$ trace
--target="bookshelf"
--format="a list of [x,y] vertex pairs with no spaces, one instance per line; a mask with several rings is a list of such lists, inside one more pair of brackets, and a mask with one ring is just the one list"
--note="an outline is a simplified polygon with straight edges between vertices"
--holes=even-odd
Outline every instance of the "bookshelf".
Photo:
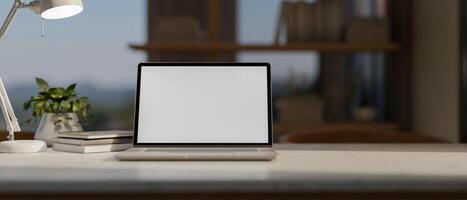
[[326,53],[338,53],[345,52],[349,53],[358,52],[396,52],[400,50],[400,45],[394,42],[382,43],[373,43],[359,44],[340,42],[329,43],[325,42],[302,43],[281,45],[273,44],[249,44],[227,43],[219,42],[219,30],[221,29],[219,19],[221,16],[221,6],[218,0],[207,0],[208,21],[208,41],[204,43],[188,44],[184,43],[178,44],[156,44],[152,43],[144,44],[130,44],[129,47],[133,49],[147,52],[156,53],[208,53],[212,55],[220,53],[235,53],[241,51],[312,51]]
[[200,43],[198,44],[148,44],[138,45],[134,44],[130,45],[131,48],[137,50],[142,50],[148,52],[189,52],[212,53],[228,52],[247,51],[306,51],[329,52],[390,52],[399,50],[399,45],[396,43],[364,43],[360,44],[346,43],[327,43],[291,44],[279,45],[257,44],[245,44],[245,45],[233,43]]
[[[408,129],[406,124],[410,124],[410,112],[409,105],[411,95],[410,86],[411,56],[411,33],[412,27],[411,23],[412,12],[411,1],[386,1],[388,5],[384,8],[390,24],[390,40],[386,42],[356,43],[344,42],[342,33],[338,39],[321,39],[326,42],[306,40],[310,42],[281,44],[273,43],[236,43],[234,34],[225,33],[236,33],[236,28],[227,26],[229,21],[221,21],[229,16],[226,12],[236,13],[234,0],[206,0],[196,4],[191,1],[186,1],[182,4],[178,4],[174,1],[168,0],[148,1],[149,7],[149,30],[156,25],[154,19],[168,13],[185,14],[199,18],[203,24],[203,28],[206,32],[205,38],[200,39],[200,43],[177,43],[176,39],[171,44],[164,40],[156,40],[150,36],[147,43],[129,44],[130,49],[147,53],[149,61],[165,62],[178,60],[187,61],[228,61],[235,60],[235,54],[241,52],[302,52],[319,53],[332,61],[333,57],[340,58],[345,54],[360,53],[375,53],[384,54],[385,76],[386,85],[384,89],[385,97],[385,102],[388,106],[384,108],[386,121],[401,124],[403,128]],[[321,64],[322,73],[332,77],[337,74],[332,71],[335,67]],[[339,78],[333,78],[334,81],[339,81]]]

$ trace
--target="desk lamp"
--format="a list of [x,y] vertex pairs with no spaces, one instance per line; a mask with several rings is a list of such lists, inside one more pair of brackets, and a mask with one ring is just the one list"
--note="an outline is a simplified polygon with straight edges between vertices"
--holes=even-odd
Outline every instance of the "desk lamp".
[[[21,0],[14,0],[14,3],[1,28],[0,29],[0,42],[3,40],[4,36],[14,17],[18,9],[25,8],[31,9],[33,11],[44,19],[60,19],[70,17],[80,13],[83,9],[83,4],[81,0],[35,0],[31,2],[24,2]],[[0,106],[7,125],[7,129],[9,133],[8,137],[9,141],[0,142],[0,152],[5,153],[32,153],[44,151],[46,147],[45,142],[38,140],[14,140],[14,132],[18,132],[21,130],[17,118],[16,118],[1,78],[0,79]]]

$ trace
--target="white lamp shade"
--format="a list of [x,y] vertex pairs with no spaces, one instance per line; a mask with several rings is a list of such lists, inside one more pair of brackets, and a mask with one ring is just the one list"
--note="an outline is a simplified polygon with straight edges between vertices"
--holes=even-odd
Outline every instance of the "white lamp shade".
[[61,19],[73,16],[83,11],[83,5],[82,0],[41,0],[40,3],[40,14],[42,18],[47,19]]

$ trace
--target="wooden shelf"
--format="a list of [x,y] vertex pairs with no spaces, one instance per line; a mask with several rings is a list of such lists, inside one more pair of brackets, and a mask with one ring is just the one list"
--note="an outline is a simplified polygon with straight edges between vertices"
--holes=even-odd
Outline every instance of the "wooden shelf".
[[399,50],[399,45],[395,43],[364,43],[360,44],[340,43],[321,43],[299,44],[273,45],[261,44],[253,44],[243,45],[224,43],[210,43],[206,44],[156,44],[134,45],[130,45],[130,47],[136,50],[141,50],[149,52],[191,52],[214,53],[225,52],[248,51],[306,51],[329,52],[387,52]]

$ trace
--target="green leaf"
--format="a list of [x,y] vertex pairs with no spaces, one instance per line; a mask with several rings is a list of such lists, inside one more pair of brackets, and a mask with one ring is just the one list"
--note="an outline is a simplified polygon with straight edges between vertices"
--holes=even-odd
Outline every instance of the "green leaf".
[[69,85],[66,90],[69,91],[74,91],[76,87],[77,84],[75,83],[70,85]]
[[23,105],[23,110],[27,110],[31,108],[31,105],[33,101],[31,100],[26,101]]
[[62,106],[62,111],[65,112],[69,112],[70,110],[70,106],[71,108],[70,102],[66,101],[62,101],[60,104],[61,108]]
[[53,102],[52,108],[52,112],[55,113],[59,112],[60,106],[61,105],[57,102]]
[[38,77],[36,77],[36,82],[41,92],[44,92],[48,90],[49,88],[49,87],[48,83],[44,80]]
[[44,105],[44,101],[40,101],[36,102],[33,106],[34,106],[34,108],[38,109],[42,109],[43,105]]
[[81,110],[81,113],[82,117],[87,118],[87,114],[88,116],[87,112],[88,113],[86,109],[82,109],[84,110]]
[[49,92],[52,98],[57,99],[63,98],[65,93],[65,89],[60,87],[61,88],[51,88],[50,87]]
[[52,107],[50,102],[49,101],[45,101],[44,105],[44,109],[45,111],[50,113],[51,111],[52,113]]
[[42,100],[45,98],[42,96],[34,96],[30,98],[32,99],[31,100],[35,101]]
[[47,99],[51,98],[50,97],[50,93],[47,91],[43,92],[40,92],[39,94],[42,98]]
[[44,113],[41,107],[35,107],[35,108],[32,114],[36,120],[41,117],[42,117],[43,113]]
[[72,112],[76,112],[80,110],[81,109],[79,101],[76,101],[72,103]]
[[70,95],[72,96],[67,96],[67,100],[71,102],[76,101],[78,99],[76,95]]
[[77,84],[75,83],[70,85],[66,88],[65,96],[69,96],[67,97],[74,95],[76,93],[75,89]]
[[43,111],[42,109],[38,111],[38,118],[42,116],[44,113],[44,109]]
[[90,100],[86,97],[81,97],[78,99],[82,102],[87,102]]

